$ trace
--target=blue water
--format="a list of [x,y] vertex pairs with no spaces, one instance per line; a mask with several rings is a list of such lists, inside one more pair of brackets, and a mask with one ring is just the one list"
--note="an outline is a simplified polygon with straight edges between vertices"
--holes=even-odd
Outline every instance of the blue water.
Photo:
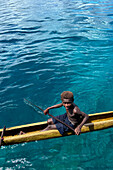
[[[62,91],[69,90],[73,92],[75,97],[75,103],[79,106],[81,110],[88,114],[98,112],[113,110],[113,30],[113,2],[109,0],[86,1],[68,0],[32,0],[32,2],[29,0],[0,0],[0,129],[4,126],[9,127],[24,124],[48,120],[48,116],[44,116],[39,110],[36,110],[25,103],[23,99],[26,98],[44,109],[49,106],[56,104],[60,102],[60,95]],[[113,129],[111,128],[105,130],[83,134],[79,136],[73,136],[62,138],[28,143],[4,147],[1,148],[0,155],[0,169],[24,169],[24,168],[32,170],[87,170],[113,169]],[[62,109],[56,109],[51,111],[52,114],[56,115],[64,113],[66,110]]]

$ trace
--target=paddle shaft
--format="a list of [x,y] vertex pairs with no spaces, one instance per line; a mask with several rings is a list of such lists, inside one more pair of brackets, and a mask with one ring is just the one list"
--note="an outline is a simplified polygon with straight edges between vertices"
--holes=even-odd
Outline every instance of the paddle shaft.
[[1,134],[0,144],[0,148],[1,147],[3,140],[3,138],[6,127],[4,126],[3,130]]
[[[63,124],[73,131],[75,132],[75,130],[70,126],[65,123],[52,115],[49,113],[47,113],[48,115],[55,119],[59,122]],[[36,107],[42,111],[43,111],[44,114],[44,110],[38,106],[32,103],[26,99],[25,100],[31,104]]]

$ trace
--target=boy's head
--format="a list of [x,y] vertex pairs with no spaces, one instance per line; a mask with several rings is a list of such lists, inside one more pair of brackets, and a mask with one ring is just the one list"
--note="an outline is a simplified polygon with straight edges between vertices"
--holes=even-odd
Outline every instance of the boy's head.
[[69,91],[65,91],[61,93],[61,99],[63,102],[63,99],[70,99],[73,103],[74,100],[73,93]]

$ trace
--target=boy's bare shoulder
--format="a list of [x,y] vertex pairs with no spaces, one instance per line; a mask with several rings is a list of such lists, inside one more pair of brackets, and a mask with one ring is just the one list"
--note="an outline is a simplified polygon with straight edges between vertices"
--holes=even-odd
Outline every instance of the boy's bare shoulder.
[[78,106],[74,103],[73,104],[74,107],[73,112],[75,113],[79,113],[77,114],[81,113],[81,112]]

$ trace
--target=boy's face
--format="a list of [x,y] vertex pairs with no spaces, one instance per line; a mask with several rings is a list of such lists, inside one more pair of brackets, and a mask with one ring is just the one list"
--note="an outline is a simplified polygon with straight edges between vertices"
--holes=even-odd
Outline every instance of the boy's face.
[[62,100],[63,106],[67,109],[65,110],[69,110],[72,105],[73,101],[70,99],[64,99]]

